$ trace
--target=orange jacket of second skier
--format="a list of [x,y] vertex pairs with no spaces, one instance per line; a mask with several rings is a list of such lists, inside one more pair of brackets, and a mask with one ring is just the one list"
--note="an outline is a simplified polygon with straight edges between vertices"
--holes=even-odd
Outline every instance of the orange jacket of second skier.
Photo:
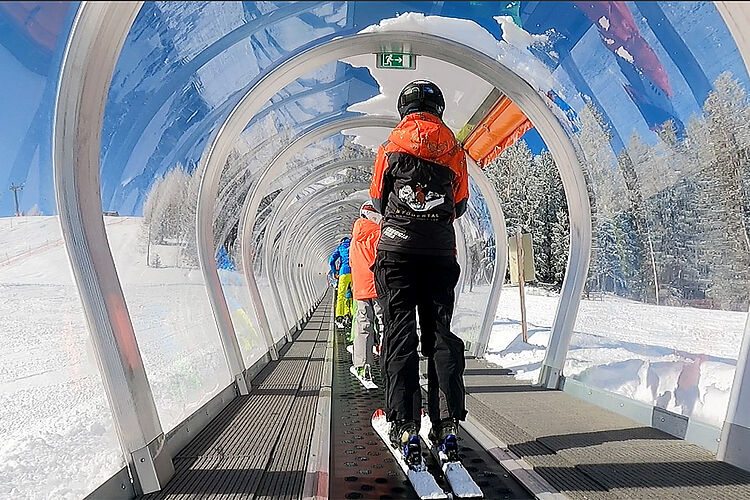
[[363,300],[377,298],[375,287],[374,276],[371,268],[375,261],[378,242],[381,233],[380,226],[371,220],[364,218],[358,218],[353,225],[349,255],[353,286],[353,295],[355,300]]

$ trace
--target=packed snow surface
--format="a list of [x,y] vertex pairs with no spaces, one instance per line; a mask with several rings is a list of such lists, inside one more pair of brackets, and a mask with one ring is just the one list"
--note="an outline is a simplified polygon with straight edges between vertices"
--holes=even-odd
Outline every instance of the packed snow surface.
[[[0,498],[83,498],[125,465],[119,446],[77,290],[72,277],[57,217],[37,217],[0,218],[0,327],[3,333],[0,349],[0,403],[5,410],[0,416]],[[139,239],[141,218],[105,217],[105,226],[163,429],[166,433],[231,382],[200,270],[178,266],[177,252],[166,245],[152,245],[151,252],[160,254],[161,268],[145,266],[145,247]],[[265,351],[248,312],[246,287],[236,271],[219,271],[244,358],[248,366]]]
[[[747,318],[747,313],[693,308],[649,305],[605,294],[599,297],[581,301],[574,333],[564,369],[565,375],[581,381],[588,385],[613,392],[721,427],[725,416],[737,359]],[[491,336],[487,358],[498,365],[514,370],[518,379],[536,380],[543,360],[559,298],[558,294],[532,287],[526,289],[528,343],[523,342],[521,336],[519,292],[517,287],[506,287],[502,293]]]
[[0,420],[0,498],[50,498],[76,499],[86,495],[125,465],[90,344],[81,304],[70,271],[57,217],[0,218],[0,328],[3,333],[0,345],[0,404],[3,409]]

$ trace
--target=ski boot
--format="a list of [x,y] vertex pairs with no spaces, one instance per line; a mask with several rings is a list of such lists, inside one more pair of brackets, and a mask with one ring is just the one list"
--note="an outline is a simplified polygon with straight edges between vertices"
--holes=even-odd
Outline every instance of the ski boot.
[[406,463],[410,466],[415,466],[421,464],[422,457],[421,454],[421,443],[416,424],[412,421],[400,420],[391,423],[391,427],[389,433],[389,438],[393,447],[397,449],[401,449]]
[[440,453],[445,455],[447,461],[459,461],[457,434],[458,432],[458,420],[450,418],[446,418],[438,422],[433,422],[429,435],[429,439],[439,449]]

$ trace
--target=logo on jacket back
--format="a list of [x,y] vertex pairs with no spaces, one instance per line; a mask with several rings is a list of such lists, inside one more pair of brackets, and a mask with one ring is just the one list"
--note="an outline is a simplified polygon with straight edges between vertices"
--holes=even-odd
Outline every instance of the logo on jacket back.
[[403,231],[391,226],[387,226],[382,230],[382,235],[390,239],[400,238],[404,240],[408,239],[408,235]]
[[421,184],[416,184],[415,188],[409,185],[405,185],[399,189],[398,194],[399,199],[405,203],[413,210],[417,212],[423,212],[428,211],[442,204],[445,199],[445,195],[441,195],[431,191],[425,191],[425,187]]

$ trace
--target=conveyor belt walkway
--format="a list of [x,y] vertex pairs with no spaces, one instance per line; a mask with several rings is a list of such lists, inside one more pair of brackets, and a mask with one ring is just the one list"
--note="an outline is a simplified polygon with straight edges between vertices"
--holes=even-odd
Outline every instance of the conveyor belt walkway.
[[[367,391],[349,373],[351,358],[346,349],[346,332],[334,332],[331,320],[332,301],[330,292],[295,339],[282,348],[280,360],[269,363],[253,381],[251,395],[237,397],[175,457],[176,474],[163,491],[147,496],[154,499],[223,498],[303,498],[306,484],[328,483],[316,493],[338,499],[374,498],[379,499],[415,498],[413,490],[370,424],[371,414],[384,403],[382,389]],[[476,359],[468,359],[466,373],[468,420],[461,438],[463,461],[488,498],[530,498],[529,490],[539,498],[571,497],[583,499],[750,498],[750,473],[716,460],[710,452],[560,391],[543,390],[514,379],[509,371]],[[333,368],[324,369],[327,347],[333,345]],[[330,416],[319,402],[320,394],[330,394]],[[329,461],[323,460],[325,447],[314,440],[329,443]],[[378,366],[373,368],[376,384],[383,387]],[[317,462],[317,473],[308,469]]]
[[506,370],[492,365],[483,360],[468,360],[465,379],[468,393],[467,404],[470,420],[477,422],[494,435],[506,455],[522,457],[543,478],[557,490],[574,499],[750,499],[750,473],[716,459],[712,452],[587,402],[566,392],[540,389],[527,382],[517,380]]
[[176,473],[163,491],[145,497],[151,499],[219,498],[225,499],[254,498],[258,499],[275,498],[291,499],[301,497],[304,483],[323,369],[326,345],[330,328],[329,313],[331,299],[330,292],[294,341],[284,346],[279,360],[268,364],[253,381],[251,394],[235,398],[223,411],[178,454],[174,461]]
[[[370,420],[373,412],[383,403],[383,390],[366,391],[350,374],[351,359],[346,349],[346,332],[335,333],[331,413],[330,418],[316,418],[316,409],[325,371],[324,364],[329,332],[333,332],[331,321],[332,297],[328,294],[298,336],[281,350],[280,360],[269,363],[253,381],[251,393],[235,399],[177,455],[174,461],[176,473],[164,490],[146,497],[152,499],[227,498],[275,498],[294,499],[303,498],[306,479],[308,483],[328,479],[327,496],[338,499],[374,498],[378,499],[415,498],[413,490],[384,445],[371,428]],[[531,498],[528,492],[507,473],[479,444],[464,433],[462,440],[464,463],[487,494],[487,498],[500,499]],[[307,473],[310,453],[319,451],[319,443],[313,443],[313,435],[330,441],[329,475]],[[379,370],[375,367],[375,382],[382,386]],[[327,428],[313,432],[316,422]]]
[[[347,331],[335,333],[335,358],[333,388],[331,463],[330,497],[337,499],[393,499],[416,498],[414,491],[381,440],[372,429],[371,418],[374,411],[382,406],[385,400],[380,368],[373,366],[373,378],[379,389],[367,391],[350,373],[351,357],[346,348]],[[520,499],[533,498],[505,469],[466,432],[459,434],[462,461],[488,499]],[[425,449],[424,454],[433,472],[439,474],[439,467]],[[441,477],[438,482],[444,490],[451,491],[445,481]]]

